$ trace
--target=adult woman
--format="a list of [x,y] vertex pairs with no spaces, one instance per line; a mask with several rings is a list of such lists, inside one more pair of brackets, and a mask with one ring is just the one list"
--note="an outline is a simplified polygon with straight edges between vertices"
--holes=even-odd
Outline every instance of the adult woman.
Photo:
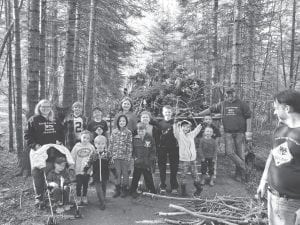
[[[63,129],[61,123],[57,122],[54,117],[54,113],[52,109],[51,103],[48,100],[44,99],[39,101],[34,110],[34,115],[28,120],[28,124],[27,129],[25,133],[25,137],[24,137],[27,142],[27,146],[34,151],[38,149],[43,145],[52,143],[55,144],[59,144],[63,143],[64,138]],[[40,207],[42,205],[45,189],[45,184],[43,171],[37,168],[33,168],[32,173],[36,198],[35,204]]]

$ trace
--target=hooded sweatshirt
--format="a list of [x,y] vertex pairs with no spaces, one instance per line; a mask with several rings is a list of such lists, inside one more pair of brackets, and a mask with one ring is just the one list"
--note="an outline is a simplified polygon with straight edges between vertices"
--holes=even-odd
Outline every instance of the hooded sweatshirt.
[[73,169],[75,170],[75,174],[77,175],[80,174],[84,174],[84,168],[86,165],[89,159],[90,155],[94,153],[95,151],[95,150],[94,146],[90,143],[86,144],[88,145],[83,145],[83,144],[79,142],[74,146],[72,151],[71,154],[74,160],[75,164]]

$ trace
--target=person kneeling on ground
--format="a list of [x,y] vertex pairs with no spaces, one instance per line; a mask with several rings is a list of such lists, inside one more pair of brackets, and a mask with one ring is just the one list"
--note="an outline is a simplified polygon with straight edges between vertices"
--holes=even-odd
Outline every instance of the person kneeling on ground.
[[105,208],[106,186],[109,179],[109,164],[113,163],[112,162],[112,159],[110,154],[107,150],[107,140],[105,136],[101,135],[98,135],[94,140],[94,144],[96,148],[96,151],[92,154],[91,154],[85,167],[84,166],[84,170],[86,173],[91,166],[93,167],[93,179],[95,183],[95,186],[97,194],[100,204],[100,209],[102,210],[106,209]]
[[68,186],[70,183],[70,177],[66,167],[67,163],[66,158],[64,157],[59,157],[55,159],[54,164],[54,169],[53,169],[49,172],[47,176],[48,188],[51,192],[53,200],[54,205],[56,204],[61,205],[65,204],[69,202],[69,194],[70,190]]
[[181,190],[181,196],[187,196],[186,189],[186,176],[188,172],[189,168],[191,168],[192,177],[194,178],[194,186],[196,187],[196,191],[194,192],[194,196],[199,196],[202,191],[202,186],[200,183],[200,179],[198,175],[197,164],[196,155],[197,157],[194,139],[198,134],[202,127],[200,123],[192,132],[191,129],[191,122],[187,121],[188,120],[184,120],[174,125],[173,126],[174,135],[178,142],[179,148],[179,169],[181,173],[179,179],[180,186]]
[[155,189],[152,175],[151,171],[151,167],[155,158],[156,152],[155,154],[156,149],[154,139],[150,135],[146,133],[146,125],[141,122],[137,124],[137,135],[133,139],[133,151],[134,167],[132,183],[130,189],[130,193],[132,197],[136,198],[138,194],[136,192],[141,175],[143,174],[145,181],[146,186],[150,191],[152,193],[156,193]]

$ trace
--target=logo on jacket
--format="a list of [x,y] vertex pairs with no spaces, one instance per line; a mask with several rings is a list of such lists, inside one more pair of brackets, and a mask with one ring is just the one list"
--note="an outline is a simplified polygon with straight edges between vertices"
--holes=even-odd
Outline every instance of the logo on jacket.
[[284,164],[289,163],[293,158],[292,154],[291,154],[289,149],[288,144],[289,143],[285,142],[283,143],[272,150],[272,153],[275,163],[276,166],[280,166]]
[[151,148],[151,141],[145,141],[145,147],[149,148],[150,146]]

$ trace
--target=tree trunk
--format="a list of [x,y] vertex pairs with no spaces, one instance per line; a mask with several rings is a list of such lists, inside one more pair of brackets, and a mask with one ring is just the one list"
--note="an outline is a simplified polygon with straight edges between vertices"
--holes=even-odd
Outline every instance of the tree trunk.
[[22,159],[23,157],[23,131],[22,110],[22,79],[21,62],[21,58],[20,37],[20,24],[19,17],[18,0],[14,0],[14,11],[15,19],[14,23],[15,27],[14,32],[15,30],[15,71],[16,93],[16,112],[15,110],[16,118],[15,116],[16,120],[15,126],[16,130],[16,136],[17,152],[19,163],[20,166],[23,167]]
[[292,23],[291,46],[290,66],[290,71],[289,75],[290,81],[289,88],[293,89],[295,88],[294,77],[293,79],[294,73],[294,63],[295,41],[295,25],[296,19],[295,21],[296,13],[296,0],[293,0],[293,8]]
[[90,11],[90,18],[89,37],[88,58],[88,72],[87,85],[86,89],[84,110],[87,117],[90,118],[92,109],[93,100],[93,96],[94,76],[94,47],[95,39],[94,35],[95,23],[95,18],[96,6],[97,0],[91,0]]
[[210,104],[217,102],[219,92],[217,87],[215,86],[218,81],[219,83],[219,79],[218,60],[218,0],[214,0],[213,17],[213,54],[212,69],[211,86],[212,84],[211,93],[211,97]]
[[[8,38],[7,47],[8,62],[7,66],[8,86],[8,102],[9,130],[9,152],[13,152],[14,150],[14,144],[13,146],[14,140],[13,142],[14,137],[13,132],[14,134],[13,125],[13,110],[12,106],[13,102],[12,83],[12,75],[13,77],[12,70],[12,33],[11,31]],[[11,22],[11,4],[10,0],[9,0],[7,1],[6,2],[5,8],[6,14],[6,29],[9,30]]]
[[57,31],[58,33],[57,18],[57,12],[58,14],[57,5],[57,1],[53,1],[52,10],[53,10],[52,15],[51,37],[52,43],[52,62],[51,79],[50,77],[52,88],[52,95],[51,100],[53,105],[58,105],[59,101],[58,84],[58,38]]
[[40,99],[44,99],[46,96],[46,76],[45,57],[45,45],[46,25],[46,0],[41,0],[40,11],[40,25],[41,23],[40,30],[40,53],[39,57],[40,65]]
[[66,41],[67,39],[66,46],[65,56],[64,63],[64,78],[63,99],[63,103],[64,107],[71,107],[73,99],[73,82],[74,84],[73,75],[73,69],[74,51],[75,21],[76,7],[77,1],[75,0],[68,0],[68,4],[69,8],[68,13],[68,27]]
[[39,86],[38,88],[39,82],[39,0],[31,0],[30,3],[30,11],[29,15],[30,19],[29,24],[30,22],[29,28],[28,63],[28,76],[27,95],[28,113],[28,117],[33,115],[35,106],[38,102]]
[[240,59],[240,54],[241,40],[240,36],[241,10],[241,0],[235,0],[234,3],[234,17],[233,36],[233,40],[232,59],[232,65],[231,82],[231,86],[237,89],[237,94],[239,94],[240,82],[240,70],[241,66]]
[[73,92],[73,102],[77,101],[78,99],[78,88],[79,64],[80,60],[79,53],[79,44],[80,44],[79,40],[80,20],[80,15],[81,17],[80,10],[81,10],[80,6],[80,2],[79,0],[76,9],[76,16],[75,33],[75,37],[74,56],[74,62],[73,72],[74,78],[73,76],[74,81]]

